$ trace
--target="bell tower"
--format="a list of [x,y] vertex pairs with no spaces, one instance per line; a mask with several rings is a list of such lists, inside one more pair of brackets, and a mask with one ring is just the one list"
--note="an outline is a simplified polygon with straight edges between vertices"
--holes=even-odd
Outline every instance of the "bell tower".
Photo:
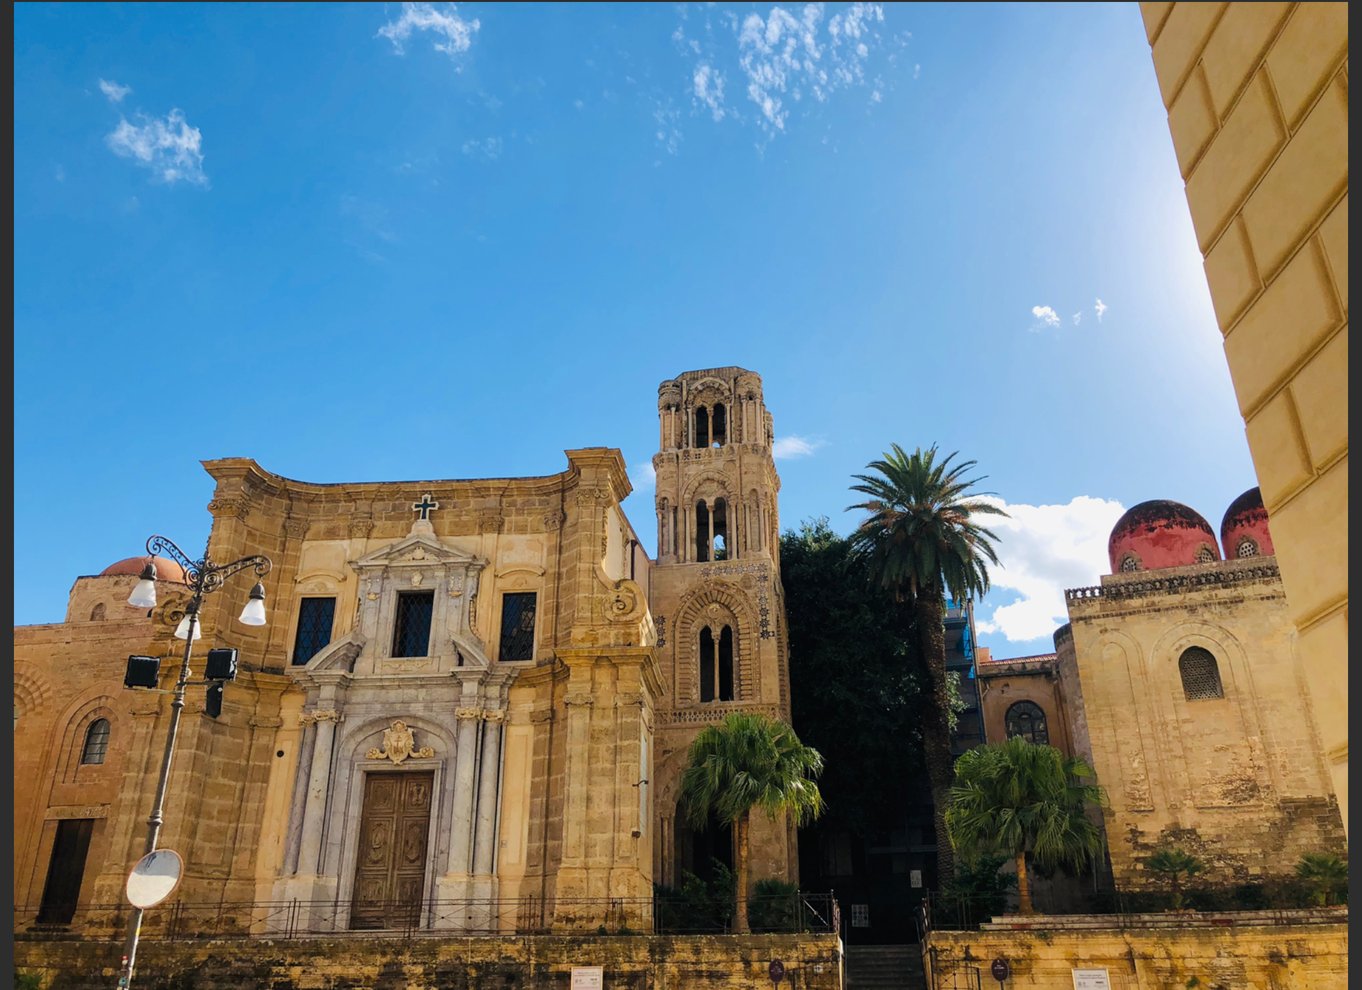
[[[677,804],[679,780],[691,741],[703,726],[719,723],[731,711],[750,711],[789,721],[787,629],[780,573],[777,498],[780,483],[772,458],[773,421],[765,406],[760,375],[732,366],[685,372],[659,385],[659,452],[652,458],[656,474],[657,562],[651,573],[650,602],[658,633],[657,653],[664,684],[657,711],[655,859],[661,883],[680,884],[682,869],[701,872],[703,858]],[[756,814],[751,831],[752,876],[798,879],[794,829]]]

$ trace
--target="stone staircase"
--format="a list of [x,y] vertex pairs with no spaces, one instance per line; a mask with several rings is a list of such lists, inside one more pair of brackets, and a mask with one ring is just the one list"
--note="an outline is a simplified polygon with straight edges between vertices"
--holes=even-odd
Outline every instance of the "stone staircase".
[[919,944],[900,945],[853,945],[846,948],[846,990],[926,990]]

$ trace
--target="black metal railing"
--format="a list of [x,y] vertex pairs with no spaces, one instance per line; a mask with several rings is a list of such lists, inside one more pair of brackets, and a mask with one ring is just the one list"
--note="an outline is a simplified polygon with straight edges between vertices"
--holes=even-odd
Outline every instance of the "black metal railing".
[[[141,940],[180,940],[233,937],[292,938],[342,933],[393,937],[588,933],[602,935],[673,934],[724,934],[734,932],[733,911],[701,906],[684,897],[560,899],[548,903],[536,897],[488,899],[430,900],[422,902],[369,902],[292,900],[195,902],[178,900],[144,912]],[[749,898],[749,927],[753,934],[837,933],[840,929],[840,909],[832,893],[793,892]],[[56,938],[77,935],[84,939],[117,940],[123,937],[131,909],[128,904],[82,904],[68,924],[39,923],[37,906],[15,906],[14,933],[23,938]]]

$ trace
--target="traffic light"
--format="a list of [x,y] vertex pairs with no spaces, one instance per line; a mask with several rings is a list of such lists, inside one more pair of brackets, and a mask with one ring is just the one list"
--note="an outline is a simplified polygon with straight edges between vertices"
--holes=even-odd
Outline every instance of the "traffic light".
[[238,651],[234,648],[209,649],[207,656],[205,674],[205,679],[212,681],[219,681],[234,680],[237,673],[237,661]]
[[216,719],[221,715],[224,690],[223,682],[212,683],[208,688],[205,699],[204,712],[210,717]]
[[130,655],[128,659],[125,675],[124,686],[130,688],[138,687],[155,688],[158,684],[160,659],[156,657],[135,655]]

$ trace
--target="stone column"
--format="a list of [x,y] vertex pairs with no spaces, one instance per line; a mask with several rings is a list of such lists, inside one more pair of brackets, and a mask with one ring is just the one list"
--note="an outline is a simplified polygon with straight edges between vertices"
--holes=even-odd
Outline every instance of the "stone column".
[[474,848],[474,874],[489,875],[493,872],[498,807],[500,743],[505,712],[499,711],[485,711],[477,803],[476,834]]
[[340,715],[333,709],[318,709],[299,716],[305,723],[312,722],[316,725],[309,781],[303,808],[302,831],[297,869],[301,875],[315,875],[321,873],[320,862],[321,839],[327,808],[335,730]]
[[470,872],[474,817],[475,778],[477,749],[477,732],[482,713],[478,708],[459,708],[455,713],[458,724],[456,745],[453,811],[451,829],[451,848],[448,873],[458,877],[466,877]]

